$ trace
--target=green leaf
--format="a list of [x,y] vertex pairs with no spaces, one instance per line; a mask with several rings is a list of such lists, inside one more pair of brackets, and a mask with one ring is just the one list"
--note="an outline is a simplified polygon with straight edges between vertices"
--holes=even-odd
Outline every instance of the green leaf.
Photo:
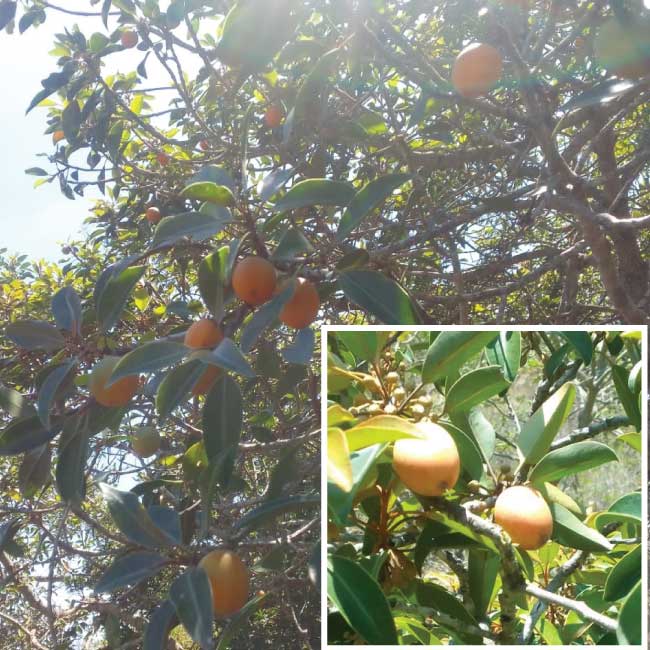
[[65,342],[64,338],[58,330],[52,325],[44,321],[28,320],[17,320],[7,325],[4,332],[5,336],[18,346],[28,350],[38,350],[55,351],[64,346]]
[[492,331],[487,332],[465,331],[444,331],[436,338],[427,351],[422,370],[422,381],[426,383],[432,383],[459,370],[462,366],[479,353],[485,346],[498,337],[498,332]]
[[36,495],[38,491],[47,485],[50,481],[51,459],[51,452],[50,445],[45,444],[26,453],[20,466],[18,478],[19,486],[21,494],[25,499],[29,499]]
[[500,558],[499,556],[484,549],[469,549],[468,554],[468,574],[470,595],[474,604],[474,613],[477,618],[483,618],[489,607],[495,588],[495,584],[500,563]]
[[62,421],[55,421],[50,428],[45,428],[38,416],[29,416],[21,418],[14,419],[4,430],[0,431],[0,455],[16,455],[30,450],[40,446],[50,441],[57,435],[60,430],[62,425]]
[[14,389],[0,383],[0,408],[7,412],[12,417],[18,418],[35,415],[35,410],[24,395]]
[[[320,115],[320,108],[324,99],[323,91],[328,82],[330,76],[338,64],[341,53],[341,48],[334,48],[323,54],[305,78],[297,93],[294,108],[294,122],[298,124],[304,121],[311,122]],[[354,197],[354,190],[352,190],[350,198],[342,205],[346,205]]]
[[588,332],[572,331],[564,331],[559,334],[568,341],[582,359],[586,365],[590,364],[593,357],[593,346],[590,334]]
[[510,382],[513,382],[517,375],[519,369],[521,352],[521,332],[515,331],[499,332],[499,336],[486,346],[485,350],[488,361],[491,365],[496,365],[500,366],[504,377]]
[[496,433],[494,428],[480,408],[473,408],[467,415],[467,422],[482,454],[487,463],[494,453],[496,442]]
[[263,505],[256,508],[237,521],[235,525],[235,529],[240,531],[249,532],[261,526],[270,521],[274,520],[280,515],[286,512],[292,511],[296,511],[320,506],[320,495],[295,495],[297,496],[284,497],[268,502]]
[[61,117],[62,126],[66,139],[70,142],[74,142],[77,138],[81,124],[81,110],[79,104],[76,100],[71,100],[63,111]]
[[347,410],[343,408],[340,404],[335,403],[328,407],[327,414],[327,424],[328,428],[335,427],[342,424],[354,422],[356,418]]
[[243,419],[243,403],[242,396],[238,383],[227,375],[220,377],[207,395],[202,417],[203,427],[203,438],[208,459],[214,458],[221,452],[230,447],[236,447],[240,442]]
[[210,583],[206,572],[201,568],[190,568],[173,581],[169,590],[169,597],[175,608],[177,616],[192,639],[198,643],[206,650],[212,648],[213,609]]
[[548,450],[552,442],[571,412],[576,393],[575,386],[571,383],[566,383],[542,404],[522,427],[519,437],[518,445],[524,455],[526,462],[532,464],[537,463]]
[[71,287],[67,286],[58,291],[52,298],[51,307],[58,328],[71,332],[73,336],[77,336],[81,334],[82,311],[81,301],[75,290]]
[[224,316],[224,308],[225,286],[227,279],[227,273],[226,266],[229,250],[228,246],[223,246],[218,250],[204,258],[199,266],[198,281],[199,290],[202,298],[205,304],[214,316],[219,320]]
[[312,245],[302,232],[296,227],[290,226],[283,234],[279,242],[277,247],[271,256],[271,260],[278,261],[294,260],[299,255],[305,253],[309,253],[314,250]]
[[235,614],[234,614],[222,629],[219,635],[215,650],[225,650],[230,647],[229,645],[233,638],[240,633],[250,618],[260,607],[270,594],[265,594],[256,596],[250,600]]
[[85,424],[86,416],[75,415],[65,422],[59,444],[59,452],[56,470],[56,484],[59,494],[65,503],[78,504],[85,498],[85,473],[89,439],[89,432]]
[[627,416],[628,416],[632,425],[639,431],[641,430],[641,415],[635,394],[631,391],[628,385],[629,373],[623,366],[613,364],[611,368],[612,377],[616,391]]
[[336,331],[336,338],[343,342],[348,349],[357,359],[371,362],[372,363],[377,360],[388,338],[389,332],[373,331],[357,329],[358,330]]
[[592,528],[587,526],[568,510],[559,504],[552,502],[548,504],[552,514],[553,520],[553,528],[552,539],[562,545],[570,548],[596,552],[609,551],[613,548],[610,542],[602,535]]
[[343,431],[337,428],[329,428],[327,436],[327,482],[335,485],[344,492],[349,493],[353,487],[352,468],[350,462],[350,454],[346,437]]
[[208,354],[200,358],[204,363],[208,363],[237,373],[245,377],[250,378],[257,376],[237,345],[230,339],[226,337]]
[[627,432],[629,433],[618,435],[617,440],[625,443],[635,450],[640,453],[642,449],[642,438],[640,432]]
[[273,207],[274,212],[280,213],[305,207],[316,205],[341,206],[346,205],[351,201],[355,193],[354,188],[349,183],[321,178],[323,179],[306,179],[295,184]]
[[206,201],[224,207],[228,207],[233,205],[235,201],[232,191],[226,186],[207,181],[195,182],[190,184],[183,189],[180,194],[180,198]]
[[230,211],[226,208],[219,208],[218,216],[205,212],[189,212],[163,218],[157,225],[150,248],[152,250],[162,246],[167,246],[175,243],[184,237],[188,237],[195,241],[200,241],[209,238],[222,231],[227,224],[232,220]]
[[158,572],[166,562],[164,557],[156,553],[144,551],[130,553],[116,559],[102,576],[93,590],[97,593],[109,593],[123,587],[135,585]]
[[548,453],[539,460],[529,475],[529,480],[534,483],[554,482],[566,476],[578,473],[612,461],[619,461],[614,451],[605,444],[593,441],[583,441],[562,447]]
[[195,359],[174,368],[167,373],[157,389],[155,402],[160,421],[165,420],[177,406],[183,402],[192,388],[197,382],[205,370],[205,366],[200,359]]
[[338,556],[328,557],[327,568],[327,586],[329,599],[334,603],[349,625],[369,644],[386,645],[397,645],[397,634],[391,610],[379,584],[361,567],[349,559]]
[[354,427],[348,429],[345,433],[350,451],[355,451],[359,449],[380,443],[387,443],[403,438],[419,438],[423,436],[417,425],[404,418],[391,415],[382,415],[369,418]]
[[483,458],[480,450],[475,441],[462,429],[446,421],[439,420],[438,424],[447,430],[454,440],[458,450],[461,461],[462,467],[470,476],[473,479],[479,480],[483,474]]
[[153,372],[173,365],[181,361],[188,353],[188,349],[184,344],[167,340],[159,340],[141,345],[121,357],[116,365],[110,378],[109,385],[122,378],[127,376]]
[[178,619],[174,605],[169,600],[165,600],[155,609],[145,629],[143,639],[143,650],[167,650],[168,646],[168,640],[171,630],[178,625]]
[[642,386],[642,381],[644,364],[642,360],[639,360],[632,368],[628,376],[628,387],[630,391],[634,394],[640,393]]
[[642,610],[642,581],[639,580],[622,604],[619,614],[618,623],[616,634],[619,644],[623,646],[632,645],[641,645],[642,641],[642,618],[645,614]]
[[138,545],[155,547],[170,546],[173,542],[164,531],[157,527],[134,493],[118,490],[105,483],[98,483],[111,515],[117,527],[129,540]]
[[256,310],[249,321],[245,326],[241,334],[240,340],[240,344],[242,351],[249,352],[261,334],[270,324],[276,320],[285,304],[290,300],[293,295],[295,288],[292,283],[288,283],[286,287],[279,294]]
[[463,413],[499,394],[510,386],[510,382],[504,378],[500,366],[485,366],[462,375],[451,387],[445,395],[445,413]]
[[17,6],[17,2],[12,0],[3,0],[0,4],[0,31],[4,29],[15,18]]
[[299,365],[308,366],[313,358],[315,345],[315,334],[313,329],[307,327],[297,332],[292,343],[284,347],[281,351],[283,357],[286,362]]
[[50,371],[41,386],[38,393],[37,406],[37,411],[43,425],[48,429],[50,425],[50,408],[60,389],[76,368],[76,359],[70,359],[65,361]]
[[594,523],[597,529],[601,532],[609,523],[630,523],[639,526],[642,518],[641,501],[641,496],[639,492],[631,492],[617,499],[609,508],[606,512],[598,514],[595,519]]
[[619,560],[615,566],[609,572],[605,584],[603,596],[606,600],[613,601],[618,600],[625,597],[636,583],[642,579],[642,546],[639,544],[633,548]]
[[383,323],[392,325],[403,324],[419,324],[421,320],[415,305],[406,291],[396,282],[377,271],[361,270],[349,270],[339,274],[338,282],[341,289],[349,300],[369,313]]
[[100,292],[97,299],[96,305],[97,319],[101,329],[105,332],[109,331],[118,321],[133,289],[139,281],[144,273],[146,267],[142,265],[127,268],[111,277]]
[[378,178],[372,181],[356,193],[341,218],[337,232],[337,237],[339,241],[343,240],[360,224],[364,217],[377,207],[399,187],[411,179],[411,174],[389,174]]
[[610,79],[603,82],[591,86],[585,91],[570,100],[560,107],[560,111],[567,113],[576,109],[610,102],[625,93],[636,87],[639,82],[635,81],[615,79]]
[[0,525],[0,553],[9,545],[10,545],[21,526],[21,522],[19,518],[14,518],[1,524]]

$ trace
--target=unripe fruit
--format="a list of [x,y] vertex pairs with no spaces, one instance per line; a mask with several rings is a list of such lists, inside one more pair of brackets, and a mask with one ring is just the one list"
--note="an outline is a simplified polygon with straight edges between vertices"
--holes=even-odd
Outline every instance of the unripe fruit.
[[56,144],[65,138],[65,135],[63,130],[58,130],[54,132],[53,131],[52,138],[53,144]]
[[297,284],[293,295],[289,301],[283,307],[279,315],[279,320],[289,327],[296,329],[302,329],[308,326],[316,319],[320,306],[320,299],[315,285],[311,282],[303,278],[297,278]]
[[107,355],[93,367],[89,378],[88,385],[89,390],[98,403],[107,407],[114,407],[126,405],[136,393],[140,384],[139,376],[135,375],[124,377],[118,380],[107,387],[107,383],[111,376],[115,367],[121,358]]
[[365,388],[372,392],[377,394],[381,394],[381,385],[378,379],[372,375],[368,375],[363,378],[362,383]]
[[416,401],[424,407],[427,408],[431,406],[433,401],[431,395],[421,395]]
[[148,221],[152,224],[157,224],[161,219],[161,214],[160,210],[156,207],[149,207],[146,211],[145,216]]
[[121,38],[121,43],[124,48],[132,48],[137,44],[138,40],[138,34],[134,31],[130,30],[122,33]]
[[494,521],[508,533],[514,543],[526,550],[534,550],[540,548],[550,539],[553,529],[553,521],[551,512],[546,502],[540,493],[533,488],[525,486],[514,486],[506,489],[497,498],[494,509]]
[[623,26],[616,18],[611,18],[601,26],[594,41],[594,52],[596,61],[610,73],[620,77],[637,78],[650,74],[650,27],[647,22],[635,23]]
[[391,372],[387,373],[384,379],[386,385],[390,386],[394,386],[399,383],[400,379],[400,377],[398,373],[393,371],[394,372]]
[[473,43],[464,48],[457,57],[452,67],[451,82],[458,93],[464,97],[475,98],[485,94],[497,83],[501,76],[503,67],[502,58],[498,50],[490,45],[479,43]]
[[399,386],[394,389],[392,394],[395,400],[399,402],[405,398],[406,394],[406,392],[404,388],[400,386]]
[[249,573],[247,568],[239,557],[233,551],[215,550],[204,556],[199,563],[200,567],[205,570],[210,582],[212,594],[214,612],[219,617],[228,617],[240,610],[247,601],[249,590]]
[[184,342],[186,346],[194,349],[209,348],[214,348],[223,340],[223,334],[219,326],[209,319],[202,319],[192,324],[185,333]]
[[136,429],[131,438],[131,446],[134,453],[141,458],[145,458],[154,454],[160,448],[161,438],[157,430],[154,426],[144,426]]
[[274,266],[266,259],[256,256],[250,256],[243,259],[235,266],[232,276],[232,288],[237,297],[251,306],[257,306],[266,302],[273,296],[277,282],[277,275]]
[[272,128],[276,128],[280,126],[282,122],[283,114],[281,107],[277,105],[271,105],[266,111],[264,117],[264,121],[267,127]]
[[404,484],[415,493],[426,496],[440,496],[448,489],[455,485],[460,475],[460,459],[456,445],[450,434],[439,425],[431,422],[422,422],[417,425],[422,437],[418,438],[406,438],[398,440],[394,443],[393,458],[393,467],[396,473]]

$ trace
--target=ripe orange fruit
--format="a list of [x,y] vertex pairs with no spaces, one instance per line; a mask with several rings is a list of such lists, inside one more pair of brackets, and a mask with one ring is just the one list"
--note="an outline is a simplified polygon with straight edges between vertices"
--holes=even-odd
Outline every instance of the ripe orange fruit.
[[121,38],[121,43],[124,48],[131,48],[135,46],[138,42],[138,32],[131,30],[129,30],[122,33]]
[[401,480],[409,489],[418,494],[426,496],[440,496],[448,489],[455,485],[460,475],[460,459],[456,445],[450,434],[439,425],[431,422],[420,422],[417,426],[422,434],[422,438],[405,438],[397,440],[394,445],[393,454],[393,468]]
[[290,327],[297,329],[303,329],[312,323],[316,318],[320,305],[320,299],[315,285],[309,280],[302,278],[297,278],[295,291],[292,297],[284,306],[279,314],[279,318],[281,322]]
[[209,149],[210,148],[210,144],[209,141],[204,139],[199,142],[199,146],[201,150],[205,151]]
[[243,259],[235,266],[232,276],[232,288],[237,297],[248,304],[254,306],[261,305],[271,298],[276,287],[277,275],[274,266],[266,259],[256,256],[250,256]]
[[247,568],[240,558],[232,551],[216,550],[204,556],[199,563],[199,567],[203,568],[208,576],[211,587],[214,612],[219,617],[225,617],[230,616],[240,610],[247,601],[249,590],[249,573]]
[[218,367],[210,364],[205,370],[191,390],[192,395],[197,396],[206,394],[210,390],[221,373],[221,369]]
[[135,430],[131,438],[131,446],[134,453],[141,458],[145,458],[154,454],[160,447],[161,437],[157,430],[154,426],[142,426]]
[[185,333],[184,342],[186,346],[194,349],[205,348],[213,348],[217,346],[223,338],[223,334],[219,326],[209,319],[203,319],[193,323]]
[[156,224],[162,219],[160,210],[156,207],[149,207],[146,211],[145,216],[148,221],[153,224]]
[[283,116],[283,112],[280,106],[276,105],[270,105],[267,109],[264,115],[264,121],[267,127],[271,128],[275,128],[279,127],[282,123]]
[[159,152],[157,155],[157,159],[158,163],[162,166],[166,166],[170,163],[171,159],[169,155],[163,152]]
[[594,41],[594,52],[596,61],[610,73],[620,77],[631,78],[638,78],[650,74],[650,25],[646,22],[623,26],[616,18],[611,18],[601,26]]
[[127,404],[136,393],[140,385],[140,381],[139,376],[135,375],[122,378],[107,387],[108,381],[112,374],[114,369],[120,358],[113,356],[107,356],[97,363],[93,368],[90,375],[88,385],[89,390],[98,403],[104,406],[111,407],[123,406]]
[[522,486],[514,486],[506,489],[497,498],[494,509],[494,521],[502,527],[509,535],[514,543],[527,550],[534,550],[540,548],[550,539],[553,529],[552,515],[548,505],[540,493],[532,487]]
[[65,135],[63,130],[55,130],[57,131],[53,132],[52,137],[53,144],[56,144],[65,138]]
[[485,94],[497,83],[501,76],[503,67],[502,58],[498,50],[490,45],[481,43],[473,43],[464,48],[458,55],[452,67],[451,82],[457,92],[464,97],[475,98]]

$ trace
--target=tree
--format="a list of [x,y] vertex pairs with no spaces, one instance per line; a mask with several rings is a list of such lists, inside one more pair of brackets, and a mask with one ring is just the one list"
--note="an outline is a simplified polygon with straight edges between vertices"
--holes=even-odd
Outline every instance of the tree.
[[640,645],[642,622],[641,541],[645,531],[641,515],[641,361],[638,332],[510,332],[506,331],[378,332],[333,330],[328,337],[328,585],[328,640],[330,644],[425,645],[451,644]]

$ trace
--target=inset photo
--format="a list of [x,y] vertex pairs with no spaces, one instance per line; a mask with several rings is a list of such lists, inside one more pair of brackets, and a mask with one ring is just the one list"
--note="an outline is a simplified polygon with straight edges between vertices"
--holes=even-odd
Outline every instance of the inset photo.
[[323,340],[326,448],[324,471],[327,545],[323,550],[327,645],[427,646],[530,645],[647,646],[647,501],[646,328],[486,328],[406,329],[325,327]]

